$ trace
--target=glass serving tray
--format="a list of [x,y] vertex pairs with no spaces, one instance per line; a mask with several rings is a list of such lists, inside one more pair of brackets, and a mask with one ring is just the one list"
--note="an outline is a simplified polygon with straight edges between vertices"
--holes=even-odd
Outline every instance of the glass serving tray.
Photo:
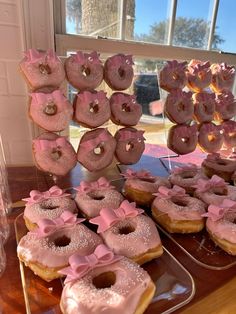
[[[144,267],[148,272],[156,285],[156,292],[151,304],[145,312],[146,314],[159,313],[167,314],[172,312],[190,302],[195,293],[195,287],[193,279],[187,270],[164,248],[164,252],[162,256],[148,263],[146,263]],[[27,314],[33,313],[48,314],[57,314],[61,313],[59,305],[63,284],[63,280],[58,279],[48,283],[36,276],[29,268],[25,267],[23,263],[20,262],[20,269]],[[22,214],[18,215],[14,222],[17,243],[27,232]]]

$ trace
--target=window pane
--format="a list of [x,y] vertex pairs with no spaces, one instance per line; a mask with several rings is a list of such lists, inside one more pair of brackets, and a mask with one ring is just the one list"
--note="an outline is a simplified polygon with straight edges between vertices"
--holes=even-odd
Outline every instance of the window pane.
[[[215,32],[215,36],[218,42],[218,48],[221,50],[229,52],[236,52],[235,30],[236,28],[235,9],[236,11],[236,1],[234,0],[221,0],[219,4],[217,19]],[[214,50],[217,47],[213,46]]]
[[[126,39],[131,40],[148,42],[157,43],[167,43],[167,22],[168,18],[169,8],[170,1],[156,0],[145,0],[147,1],[139,0],[127,0],[126,15]],[[135,10],[133,16],[131,8],[134,6]],[[127,31],[129,28],[133,29],[133,35],[131,31]]]
[[196,1],[182,0],[178,0],[178,4],[177,8],[175,26],[174,30],[173,45],[180,46],[205,49],[207,48],[207,43],[208,41],[210,21],[212,13],[213,1],[211,0],[200,0]]
[[78,34],[95,37],[99,36],[113,38],[119,38],[120,28],[120,0],[109,0],[111,1],[103,0],[66,0],[66,32],[72,34]]

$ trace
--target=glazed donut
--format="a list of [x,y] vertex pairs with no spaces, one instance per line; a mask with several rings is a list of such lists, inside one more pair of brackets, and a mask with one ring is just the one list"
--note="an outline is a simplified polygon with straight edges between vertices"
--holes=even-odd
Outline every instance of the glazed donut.
[[172,126],[169,130],[167,144],[168,148],[175,152],[176,153],[182,155],[190,153],[194,151],[197,145],[198,138],[197,135],[197,128],[196,124],[195,124],[191,126],[181,125]]
[[41,219],[51,219],[53,220],[57,218],[66,210],[76,214],[77,210],[75,201],[71,199],[71,195],[62,191],[59,187],[53,185],[48,191],[42,192],[35,190],[31,190],[29,198],[25,198],[22,200],[26,201],[26,205],[24,211],[24,218],[26,226],[28,230],[32,230],[38,227],[37,222]]
[[72,55],[66,59],[65,64],[65,69],[67,78],[70,84],[75,88],[79,90],[92,90],[98,87],[101,83],[103,79],[103,66],[101,61],[99,58],[99,54],[95,51],[88,53],[84,53],[78,50],[77,53]]
[[145,148],[145,144],[144,142],[145,138],[143,137],[144,131],[133,129],[135,128],[122,128],[116,132],[115,137],[117,144],[115,152],[115,155],[118,161],[122,164],[134,164],[138,162],[141,157],[143,152]]
[[228,159],[220,157],[220,154],[209,154],[206,159],[203,160],[201,167],[203,168],[204,172],[207,176],[211,178],[214,174],[222,178],[227,182],[231,181],[232,174],[236,171],[236,160]]
[[211,238],[218,246],[229,254],[236,255],[236,239],[235,235],[236,231],[236,226],[235,222],[236,218],[236,202],[232,201],[226,198],[219,206],[211,205],[208,208],[208,212],[202,216],[208,217],[206,223],[206,227],[209,234]]
[[65,78],[65,73],[64,68],[60,60],[56,55],[54,51],[50,49],[46,52],[41,51],[34,49],[30,49],[25,52],[25,56],[20,63],[20,69],[30,89],[34,91],[40,89],[41,91],[57,89],[61,85]]
[[135,126],[139,121],[142,114],[142,109],[141,105],[137,103],[135,95],[129,95],[124,93],[116,92],[117,93],[113,93],[110,99],[111,113],[111,118],[112,122],[118,125],[131,126]]
[[55,132],[61,131],[67,128],[72,117],[73,111],[72,105],[70,103],[63,94],[60,90],[56,90],[51,93],[46,94],[44,93],[31,93],[31,99],[29,109],[29,115],[32,120],[38,125],[42,128],[48,131]]
[[142,314],[148,306],[154,296],[155,286],[147,272],[138,265],[125,257],[115,256],[113,252],[104,245],[99,245],[92,254],[84,258],[76,254],[72,255],[69,260],[70,266],[60,271],[64,274],[67,275],[63,289],[60,304],[61,311],[65,314],[70,314],[79,313],[84,314],[93,313],[100,314],[104,313],[121,314]]
[[74,115],[73,119],[78,123],[83,126],[89,128],[95,128],[100,126],[109,120],[111,114],[109,102],[108,98],[106,97],[106,93],[102,91],[84,91],[84,92],[77,94],[74,100]]
[[102,208],[113,208],[115,209],[119,207],[124,198],[118,191],[116,191],[114,186],[109,183],[103,176],[96,181],[92,182],[82,181],[79,186],[74,188],[77,192],[75,197],[75,201],[81,213],[87,218],[92,218],[98,216]]
[[184,189],[185,189],[186,193],[192,195],[195,189],[193,186],[194,185],[198,183],[196,182],[200,179],[207,179],[206,175],[204,174],[202,169],[194,164],[188,163],[190,164],[184,164],[179,166],[172,169],[169,178],[170,183],[173,185],[177,185]]
[[210,153],[214,153],[218,152],[221,148],[223,144],[223,134],[221,133],[222,129],[221,125],[218,126],[213,123],[209,122],[210,123],[205,123],[201,124],[199,128],[198,143],[201,149],[205,152]]
[[186,71],[187,62],[179,62],[175,60],[171,61],[167,61],[167,63],[162,69],[160,72],[160,87],[165,90],[169,92],[174,89],[181,89],[186,85],[187,81],[186,75],[185,71]]
[[191,60],[188,66],[186,74],[187,78],[187,86],[192,90],[195,92],[200,92],[209,86],[212,80],[212,75],[209,61],[205,62],[197,60]]
[[229,66],[225,63],[220,63],[222,64],[213,64],[211,65],[212,77],[212,81],[210,86],[213,91],[217,93],[221,93],[225,90],[231,90],[234,82],[235,74],[235,70],[234,66]]
[[123,187],[125,197],[129,200],[134,202],[139,205],[150,206],[155,197],[153,193],[157,192],[160,185],[165,185],[163,186],[171,187],[171,186],[167,178],[156,176],[154,176],[149,172],[145,170],[135,171],[131,169],[127,169],[127,171],[122,175],[126,180],[124,184],[124,189]]
[[205,212],[205,204],[201,201],[193,197],[188,196],[185,192],[185,190],[178,186],[174,185],[173,189],[169,189],[163,186],[159,187],[158,193],[154,194],[157,196],[154,200],[152,204],[152,215],[155,221],[157,222],[169,232],[172,233],[193,233],[201,231],[204,227],[204,220],[201,215]]
[[164,106],[164,112],[171,122],[179,124],[190,123],[192,119],[194,108],[192,100],[192,93],[190,92],[186,92],[179,89],[175,89],[170,92],[167,97]]
[[96,246],[102,243],[101,238],[96,234],[80,223],[83,219],[78,219],[71,212],[65,211],[56,220],[44,219],[38,220],[38,228],[33,231],[29,232],[21,238],[17,248],[17,254],[19,259],[37,275],[46,281],[50,281],[63,276],[58,271],[67,266],[69,261],[69,257],[76,252],[84,256],[92,253]]
[[96,171],[101,170],[109,166],[112,162],[116,146],[116,142],[110,132],[103,128],[99,128],[94,130],[86,132],[81,138],[77,153],[77,158],[80,163],[87,169],[92,172]]
[[135,203],[130,203],[126,200],[124,200],[117,209],[105,208],[101,209],[100,215],[94,218],[90,219],[90,223],[98,225],[97,233],[103,238],[104,242],[115,254],[122,255],[133,260],[139,264],[143,264],[162,255],[163,251],[161,241],[156,226],[150,217],[141,214],[145,211],[135,207]]
[[228,120],[230,121],[225,121],[222,123],[223,133],[224,142],[224,146],[228,148],[236,148],[236,121]]
[[76,154],[71,144],[67,141],[65,137],[61,137],[53,133],[45,133],[33,140],[33,153],[36,165],[40,170],[56,175],[62,176],[68,173],[71,169],[75,167],[76,163],[77,163]]
[[209,205],[213,204],[214,205],[218,205],[222,203],[224,199],[228,198],[232,200],[236,201],[236,187],[228,185],[224,180],[216,175],[213,175],[211,179],[209,180],[199,179],[196,185],[195,186],[196,190],[195,191],[195,196],[201,200],[205,203]]
[[117,54],[107,59],[104,66],[104,79],[109,87],[113,90],[123,90],[127,89],[131,85],[134,73],[133,70],[132,65],[134,64],[131,55]]
[[216,94],[216,106],[215,119],[220,121],[224,120],[228,120],[232,118],[236,115],[236,102],[234,98],[234,95],[229,91],[224,91],[220,94]]
[[212,121],[214,117],[215,107],[215,94],[213,93],[199,92],[201,93],[197,93],[193,94],[194,114],[194,119],[199,123],[207,122],[211,122]]

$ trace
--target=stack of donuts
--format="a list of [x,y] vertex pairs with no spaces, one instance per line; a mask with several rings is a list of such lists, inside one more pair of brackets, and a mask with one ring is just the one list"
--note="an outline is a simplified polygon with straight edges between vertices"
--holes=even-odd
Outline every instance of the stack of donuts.
[[193,152],[198,144],[202,150],[208,153],[217,153],[221,148],[232,150],[236,147],[236,122],[231,120],[236,114],[236,102],[231,91],[234,82],[235,74],[235,68],[224,63],[210,65],[210,63],[197,60],[192,60],[189,62],[168,61],[160,73],[160,86],[169,93],[166,99],[164,109],[166,115],[175,125],[169,130],[168,141],[168,147],[176,153],[181,155]]
[[[90,171],[102,170],[111,164],[114,156],[121,164],[135,164],[140,158],[145,148],[143,132],[133,128],[139,121],[142,114],[142,108],[136,101],[135,96],[120,92],[130,86],[133,78],[132,57],[128,55],[118,54],[107,59],[104,65],[102,63],[97,52],[88,53],[78,52],[68,57],[63,65],[53,50],[43,51],[29,48],[20,64],[20,69],[30,89],[29,110],[29,115],[33,122],[46,131],[33,141],[33,153],[36,165],[41,170],[56,175],[64,175],[74,167],[78,161]],[[71,118],[80,125],[93,130],[86,132],[82,137],[76,154],[72,146],[66,138],[59,135],[61,131],[68,128]],[[62,85],[65,78],[78,92],[74,99],[73,107],[62,93]],[[106,128],[99,128],[110,119],[116,124],[123,126],[113,137]],[[104,91],[95,89],[101,84],[103,79],[114,92],[109,100]]]

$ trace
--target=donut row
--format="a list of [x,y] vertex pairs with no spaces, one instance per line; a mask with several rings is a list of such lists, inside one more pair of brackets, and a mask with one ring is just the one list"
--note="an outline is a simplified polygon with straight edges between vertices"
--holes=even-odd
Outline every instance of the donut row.
[[145,148],[144,138],[143,135],[144,131],[137,130],[134,128],[123,128],[117,131],[113,137],[107,129],[102,128],[98,128],[87,132],[82,136],[78,147],[77,154],[68,140],[54,133],[45,133],[33,140],[33,153],[36,166],[41,170],[56,175],[60,175],[62,176],[69,172],[75,166],[78,160],[86,169],[92,172],[101,170],[109,166],[112,163],[114,155],[121,164],[132,164],[138,162]]
[[73,107],[63,94],[61,90],[57,89],[50,93],[34,92],[30,94],[29,111],[29,116],[37,125],[46,130],[52,132],[58,132],[66,129],[72,119],[80,125],[89,128],[95,128],[100,126],[110,119],[117,125],[130,126],[135,126],[139,121],[142,114],[142,109],[141,105],[137,103],[135,96],[119,92],[113,93],[109,100],[106,96],[106,93],[102,91],[84,91],[76,95],[74,99],[74,103]]
[[193,152],[196,148],[198,144],[201,149],[205,152],[210,153],[215,153],[224,148],[228,149],[232,149],[236,147],[236,121],[228,120],[230,121],[225,121],[220,125],[216,125],[212,122],[204,123],[198,125],[194,124],[190,126],[186,125],[175,125],[170,128],[168,134],[167,144],[168,148],[178,154],[182,155],[187,154]]
[[231,90],[234,82],[235,74],[235,69],[233,66],[229,66],[225,63],[211,65],[209,61],[205,62],[198,60],[191,60],[189,63],[185,62],[179,62],[174,60],[172,61],[167,61],[167,63],[160,72],[160,87],[169,92],[175,89],[182,89],[185,87],[187,87],[194,92],[198,93],[203,91],[210,87],[213,92],[220,93],[227,90]]

